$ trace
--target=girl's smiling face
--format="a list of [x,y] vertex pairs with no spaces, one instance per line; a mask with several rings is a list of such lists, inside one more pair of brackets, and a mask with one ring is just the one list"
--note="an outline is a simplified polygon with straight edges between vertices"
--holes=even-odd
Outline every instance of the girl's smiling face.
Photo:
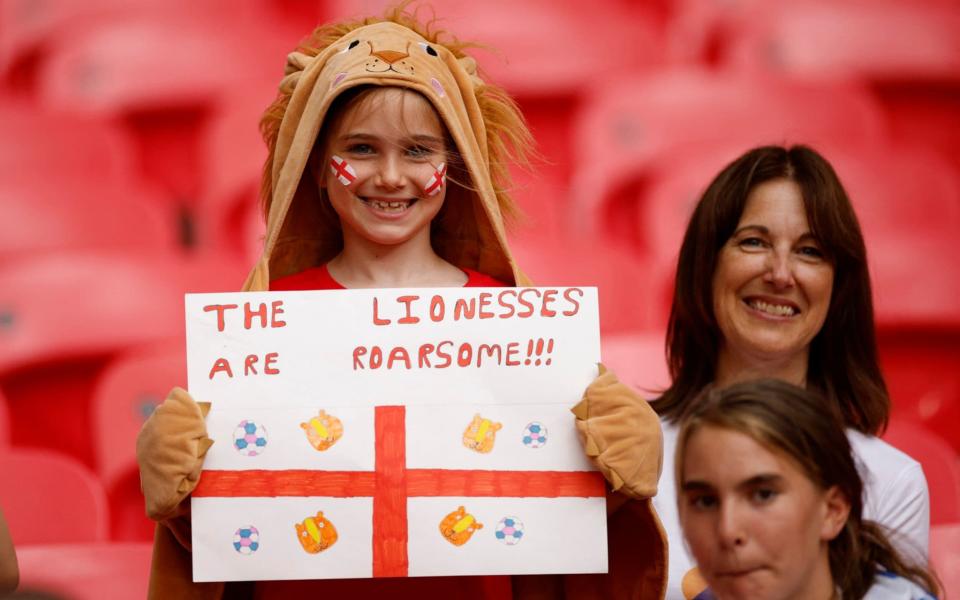
[[430,223],[441,209],[446,195],[447,132],[434,107],[420,94],[404,88],[382,87],[364,92],[350,103],[331,128],[325,146],[325,164],[316,166],[316,174],[341,222],[345,239],[355,239],[380,246],[397,246],[417,237],[430,235]]

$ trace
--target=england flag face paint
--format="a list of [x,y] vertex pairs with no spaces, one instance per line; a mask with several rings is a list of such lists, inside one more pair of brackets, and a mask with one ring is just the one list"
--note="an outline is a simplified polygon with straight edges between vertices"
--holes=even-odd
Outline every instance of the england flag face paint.
[[441,163],[428,180],[424,188],[424,192],[427,197],[434,196],[442,190],[445,183],[445,177],[447,169],[445,163]]
[[345,186],[348,186],[356,180],[357,175],[355,170],[342,158],[336,155],[332,155],[330,162],[330,167],[331,173],[337,177],[338,181]]

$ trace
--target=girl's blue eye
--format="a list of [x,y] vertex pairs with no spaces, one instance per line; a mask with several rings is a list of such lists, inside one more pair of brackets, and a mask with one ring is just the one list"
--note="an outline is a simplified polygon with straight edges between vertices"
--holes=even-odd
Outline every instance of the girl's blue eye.
[[431,155],[434,151],[432,149],[424,146],[415,146],[407,149],[408,154],[413,157],[423,157]]
[[347,151],[354,154],[368,154],[373,152],[373,148],[369,144],[361,143],[349,145]]

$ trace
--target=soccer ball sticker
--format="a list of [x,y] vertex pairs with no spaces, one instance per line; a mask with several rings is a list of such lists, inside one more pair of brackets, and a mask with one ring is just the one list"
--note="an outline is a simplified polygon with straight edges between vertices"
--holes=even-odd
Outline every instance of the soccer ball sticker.
[[259,547],[259,532],[256,527],[249,525],[238,529],[233,536],[233,545],[235,550],[242,555],[250,555],[256,552]]
[[267,432],[264,426],[259,425],[252,421],[245,420],[240,422],[234,431],[233,437],[235,449],[242,455],[247,456],[255,456],[263,452],[267,444]]
[[495,530],[495,537],[500,541],[507,545],[514,545],[518,543],[523,536],[523,525],[521,521],[515,517],[509,516],[501,519],[498,524]]
[[524,428],[522,441],[525,446],[535,449],[541,447],[547,443],[547,429],[540,422],[531,422]]

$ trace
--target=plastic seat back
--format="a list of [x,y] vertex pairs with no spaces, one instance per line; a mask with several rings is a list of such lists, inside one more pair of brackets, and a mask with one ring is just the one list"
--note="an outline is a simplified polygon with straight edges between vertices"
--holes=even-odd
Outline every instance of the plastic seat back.
[[936,524],[960,521],[960,466],[956,452],[947,443],[934,433],[921,426],[907,422],[892,421],[884,437],[886,441],[908,454],[922,465],[929,489],[931,510],[931,523]]
[[108,489],[128,470],[136,468],[135,445],[137,435],[144,422],[174,386],[186,387],[186,366],[185,345],[182,339],[175,339],[168,342],[150,345],[132,350],[119,356],[106,367],[99,378],[92,397],[92,406],[95,437],[97,472]]
[[0,206],[4,207],[5,218],[0,221],[0,260],[57,251],[98,250],[147,255],[174,250],[176,238],[174,214],[164,212],[152,191],[129,180],[108,182],[96,171],[79,174],[61,174],[55,180],[41,174],[28,173],[22,176],[0,176]]
[[168,342],[153,344],[122,354],[106,366],[98,379],[92,395],[92,417],[95,436],[95,464],[110,501],[110,527],[111,539],[117,541],[150,541],[156,524],[145,516],[143,496],[139,484],[139,476],[135,452],[136,438],[144,422],[174,386],[186,387],[186,370],[185,345],[182,339],[175,339]]
[[[0,454],[0,501],[15,545],[105,541],[108,534],[108,512],[106,496],[98,479],[84,466],[67,456],[45,450],[17,449]],[[57,428],[70,427],[69,420],[59,423],[50,423]]]
[[931,526],[930,537],[930,557],[931,563],[941,581],[945,592],[941,597],[952,598],[960,594],[960,523],[953,522]]
[[695,154],[701,146],[736,141],[740,151],[730,156],[730,160],[749,147],[792,141],[819,144],[839,138],[875,143],[886,134],[883,112],[868,90],[855,83],[807,83],[738,74],[720,74],[702,69],[676,68],[636,77],[614,79],[594,86],[575,125],[576,170],[571,187],[571,222],[587,232],[603,231],[605,215],[613,222],[622,217],[621,209],[605,214],[605,207],[622,196],[622,188],[631,182],[645,179],[653,165],[667,156],[680,165],[688,152]]
[[76,543],[68,544],[26,546],[17,548],[21,590],[41,590],[75,600],[100,600],[110,598],[146,598],[147,594],[152,548],[150,543]]
[[10,412],[6,398],[0,389],[0,449],[5,450],[10,444]]
[[865,78],[881,81],[960,81],[960,46],[956,42],[956,34],[960,27],[960,10],[955,3],[939,5],[921,2],[885,2],[879,3],[837,2],[792,2],[788,3],[765,3],[735,26],[729,51],[729,64],[742,68],[766,69],[801,77],[824,78]]
[[665,335],[660,332],[619,332],[602,335],[602,361],[605,366],[616,373],[620,381],[634,388],[649,400],[660,395],[671,383],[665,357]]
[[[176,256],[143,258],[86,253],[68,256],[52,255],[7,264],[0,271],[0,384],[6,393],[17,428],[13,433],[15,444],[53,448],[73,456],[91,466],[95,465],[90,400],[96,376],[111,357],[129,348],[184,335],[183,292],[225,291],[236,290],[242,285],[245,269],[227,261],[186,261]],[[50,424],[66,419],[76,424],[50,435]]]

